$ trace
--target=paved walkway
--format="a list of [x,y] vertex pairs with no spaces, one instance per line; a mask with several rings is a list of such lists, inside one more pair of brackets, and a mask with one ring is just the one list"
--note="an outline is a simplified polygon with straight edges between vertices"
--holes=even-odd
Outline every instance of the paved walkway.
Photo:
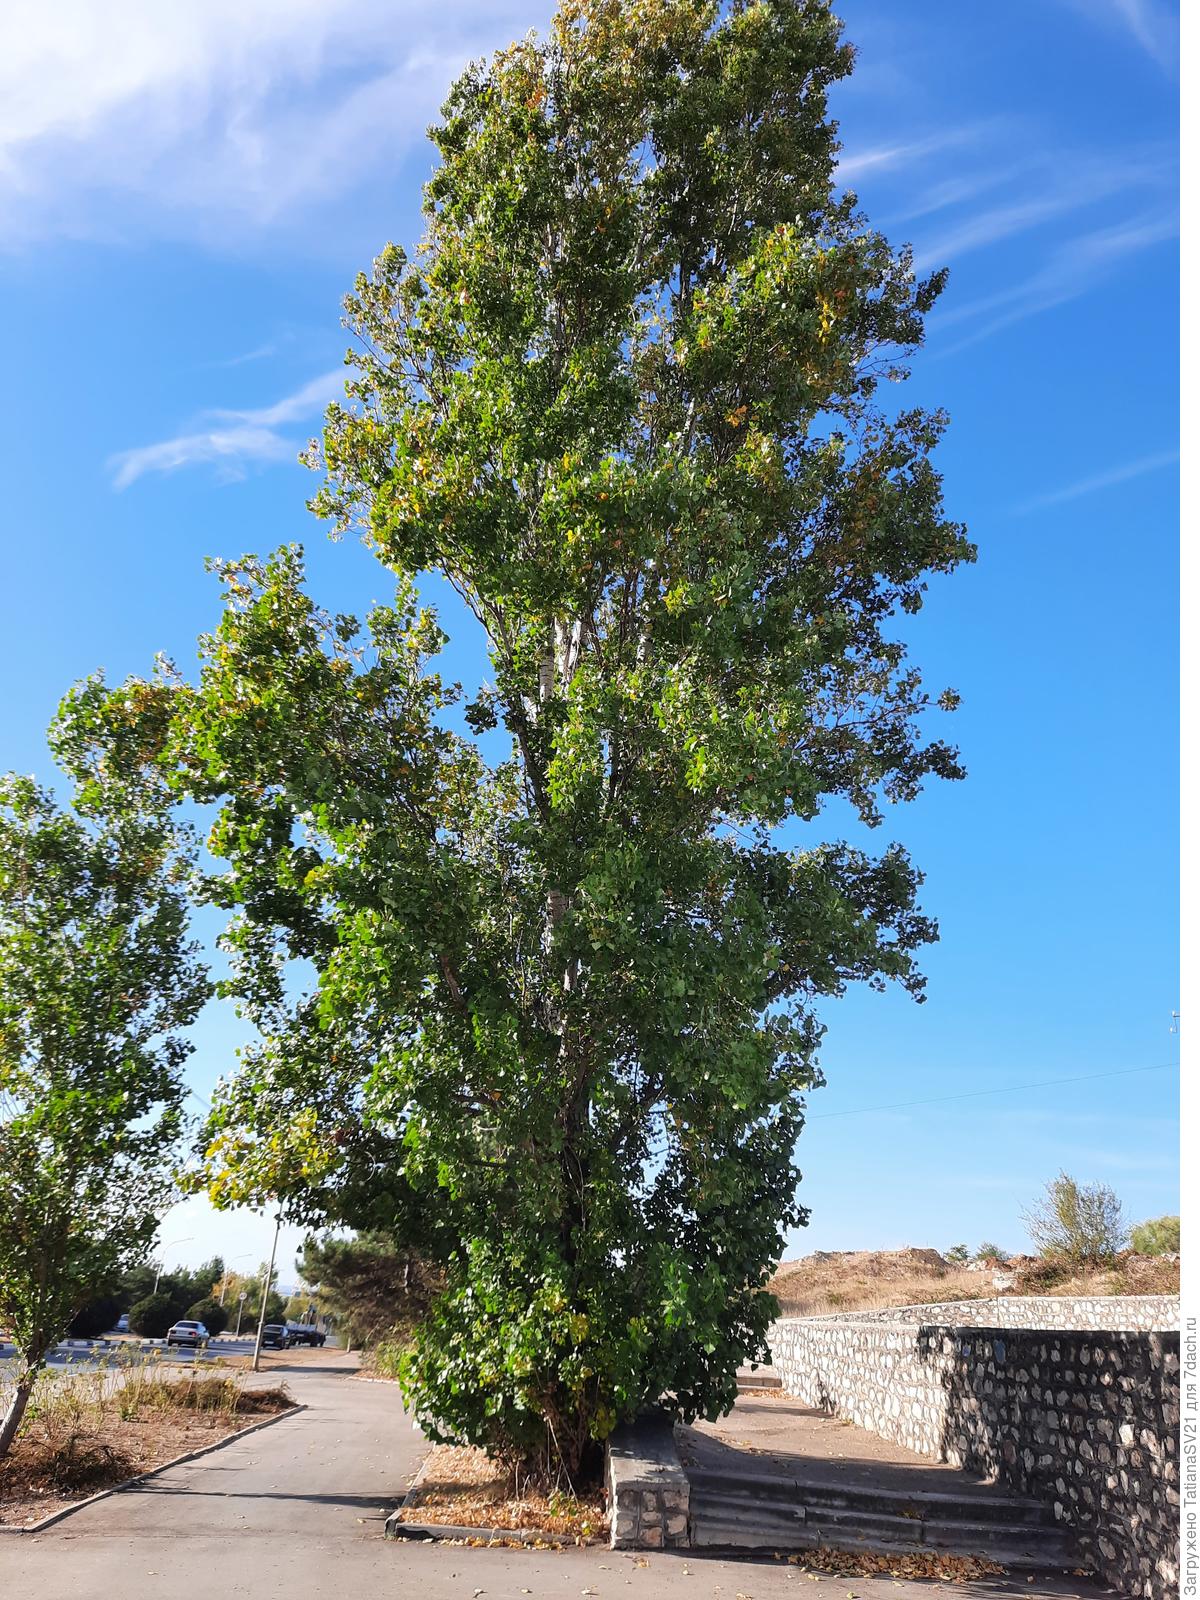
[[882,1488],[917,1494],[924,1492],[987,1498],[1007,1493],[973,1474],[904,1448],[846,1420],[830,1416],[781,1391],[743,1394],[730,1414],[715,1423],[699,1422],[684,1431],[681,1443],[686,1455],[699,1466],[743,1472],[776,1474],[806,1482],[819,1482],[865,1488]]
[[[518,1600],[532,1595],[554,1600],[736,1600],[775,1600],[802,1595],[808,1600],[843,1600],[848,1590],[863,1600],[928,1600],[934,1586],[868,1579],[812,1581],[785,1564],[664,1555],[633,1557],[598,1548],[560,1552],[470,1548],[383,1540],[382,1525],[418,1465],[425,1445],[403,1412],[394,1386],[354,1379],[352,1357],[326,1356],[307,1365],[288,1361],[287,1382],[308,1410],[76,1513],[39,1535],[0,1537],[0,1594],[27,1600],[163,1600],[163,1596],[219,1593],[228,1600],[292,1600],[309,1595],[365,1600],[401,1596],[424,1600]],[[937,1600],[962,1593],[999,1598],[1080,1594],[1074,1585],[980,1585],[964,1591],[940,1582]]]

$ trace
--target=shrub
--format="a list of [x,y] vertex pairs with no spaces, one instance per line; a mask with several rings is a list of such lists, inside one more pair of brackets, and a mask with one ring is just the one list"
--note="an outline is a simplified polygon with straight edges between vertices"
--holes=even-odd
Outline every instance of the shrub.
[[1180,1253],[1180,1217],[1168,1215],[1139,1223],[1132,1231],[1130,1241],[1132,1249],[1137,1253],[1150,1256]]
[[163,1338],[176,1317],[175,1306],[170,1295],[152,1294],[136,1304],[129,1313],[129,1325],[132,1332],[148,1338]]
[[115,1295],[101,1295],[86,1303],[68,1324],[67,1335],[74,1338],[95,1338],[111,1330],[119,1317],[121,1309],[121,1299]]
[[945,1253],[946,1260],[950,1262],[967,1262],[970,1258],[970,1253],[966,1244],[954,1244]]
[[1009,1253],[1000,1246],[984,1241],[976,1250],[974,1260],[979,1261],[995,1261],[999,1263],[1006,1263],[1010,1258]]
[[215,1299],[208,1297],[193,1304],[186,1312],[186,1319],[201,1321],[211,1335],[216,1335],[224,1331],[228,1324],[228,1315],[225,1308]]
[[1105,1184],[1081,1185],[1063,1171],[1047,1185],[1044,1198],[1023,1216],[1029,1234],[1043,1255],[1075,1264],[1112,1260],[1125,1246],[1128,1232],[1121,1215],[1121,1204],[1114,1191]]

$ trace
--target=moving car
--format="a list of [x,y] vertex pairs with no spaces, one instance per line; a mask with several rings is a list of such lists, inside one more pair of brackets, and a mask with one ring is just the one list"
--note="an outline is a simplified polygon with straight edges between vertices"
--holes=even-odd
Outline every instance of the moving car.
[[125,1333],[129,1331],[129,1319],[128,1314],[122,1314],[117,1320],[114,1331],[121,1333]]
[[167,1346],[177,1345],[197,1348],[208,1342],[209,1335],[206,1327],[202,1322],[185,1319],[174,1323],[168,1331],[166,1339]]
[[324,1345],[327,1335],[314,1325],[308,1324],[288,1324],[287,1329],[288,1340],[291,1345],[306,1345],[314,1347],[320,1347]]
[[267,1347],[273,1347],[283,1349],[289,1348],[291,1343],[288,1330],[284,1325],[276,1324],[265,1324],[262,1333],[262,1346]]

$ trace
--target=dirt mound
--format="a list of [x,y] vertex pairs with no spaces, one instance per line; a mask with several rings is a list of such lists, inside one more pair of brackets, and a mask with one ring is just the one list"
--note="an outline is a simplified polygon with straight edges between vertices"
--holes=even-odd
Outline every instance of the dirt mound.
[[[930,1248],[911,1247],[892,1251],[818,1252],[796,1261],[782,1263],[770,1285],[784,1309],[795,1314],[815,1314],[829,1310],[848,1310],[911,1303],[927,1297],[941,1298],[948,1280],[963,1277],[968,1296],[975,1297],[981,1292],[980,1280],[953,1270],[939,1252]],[[936,1295],[929,1294],[936,1284]]]
[[1006,1263],[949,1263],[936,1249],[912,1247],[894,1251],[819,1252],[780,1265],[770,1286],[785,1315],[811,1316],[841,1311],[874,1310],[895,1306],[987,1298],[1002,1294],[1106,1295],[1178,1293],[1179,1259],[1141,1257],[1127,1251],[1103,1268],[1073,1269],[1032,1256],[1016,1256]]

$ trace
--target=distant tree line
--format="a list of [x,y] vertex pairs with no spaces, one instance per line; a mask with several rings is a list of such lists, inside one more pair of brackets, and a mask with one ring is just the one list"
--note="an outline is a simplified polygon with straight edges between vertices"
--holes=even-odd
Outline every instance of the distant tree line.
[[[246,1294],[242,1307],[242,1325],[253,1328],[258,1320],[266,1263],[253,1275],[227,1273],[222,1257],[216,1256],[196,1267],[157,1274],[154,1265],[145,1263],[132,1267],[108,1283],[83,1306],[70,1323],[67,1332],[70,1337],[97,1337],[112,1330],[121,1315],[128,1314],[130,1331],[148,1338],[162,1338],[174,1322],[185,1317],[203,1322],[210,1334],[219,1334],[236,1323],[240,1294]],[[283,1319],[284,1301],[273,1286],[267,1294],[267,1321]]]

